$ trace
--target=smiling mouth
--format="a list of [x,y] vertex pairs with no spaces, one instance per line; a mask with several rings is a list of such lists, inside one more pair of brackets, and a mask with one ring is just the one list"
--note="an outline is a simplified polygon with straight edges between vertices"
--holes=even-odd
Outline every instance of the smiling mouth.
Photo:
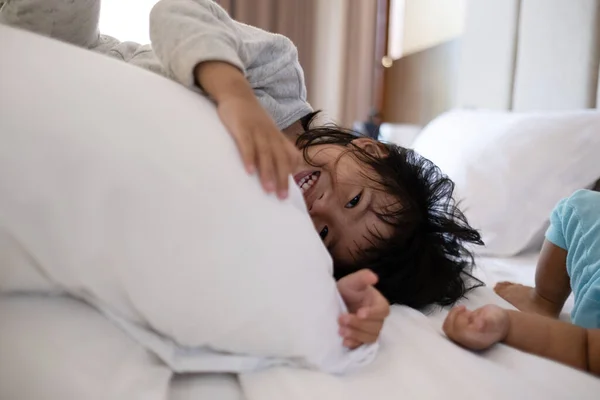
[[297,180],[296,182],[302,193],[305,198],[310,193],[311,189],[315,186],[319,179],[321,173],[318,171],[314,171],[316,172],[308,173]]

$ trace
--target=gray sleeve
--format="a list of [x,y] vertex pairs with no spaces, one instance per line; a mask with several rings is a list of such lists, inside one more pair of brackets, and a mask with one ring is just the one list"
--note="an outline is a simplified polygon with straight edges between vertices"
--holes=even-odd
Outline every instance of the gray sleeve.
[[31,31],[85,48],[89,48],[95,45],[99,37],[98,26],[101,0],[5,0],[0,12],[0,23]]
[[245,72],[245,67],[240,57],[241,39],[234,22],[222,8],[212,1],[208,0],[162,0],[155,5],[150,14],[150,36],[154,52],[170,75],[178,81],[188,87],[194,86],[193,70],[197,64],[206,61],[221,61],[229,63]]
[[211,0],[161,0],[153,9],[150,16],[150,35],[154,52],[169,76],[188,87],[193,88],[195,84],[193,72],[196,65],[205,61],[221,61],[229,63],[240,69],[245,75],[257,98],[273,118],[279,127],[283,129],[313,110],[306,100],[306,90],[303,71],[299,63],[297,50],[291,40],[284,36],[272,33],[235,21],[219,6]]

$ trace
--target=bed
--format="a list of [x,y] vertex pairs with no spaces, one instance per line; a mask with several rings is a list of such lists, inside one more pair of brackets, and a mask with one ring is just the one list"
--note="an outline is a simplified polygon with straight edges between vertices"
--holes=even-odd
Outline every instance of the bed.
[[[438,309],[427,316],[405,307],[394,306],[382,334],[380,354],[374,363],[356,374],[340,377],[312,371],[287,368],[278,368],[237,376],[226,374],[174,374],[137,344],[123,336],[120,349],[130,357],[144,357],[144,368],[124,369],[125,362],[117,363],[113,372],[100,369],[94,364],[104,365],[106,354],[102,354],[107,335],[103,330],[112,328],[108,322],[100,318],[87,322],[84,330],[72,324],[73,318],[88,318],[97,312],[88,306],[67,298],[31,298],[27,296],[14,296],[0,301],[0,337],[2,389],[3,399],[66,399],[76,393],[90,399],[116,398],[178,400],[217,399],[221,400],[280,399],[360,399],[364,398],[393,399],[398,397],[432,399],[438,398],[507,399],[511,398],[596,399],[600,382],[595,378],[567,367],[499,345],[484,353],[476,354],[462,349],[445,339],[440,327],[447,311]],[[478,259],[478,275],[490,282],[507,279],[530,283],[537,255],[531,254],[508,259],[484,258]],[[463,303],[471,307],[494,303],[510,308],[487,287],[474,290]],[[61,370],[68,361],[79,363],[77,369],[66,376]],[[70,384],[60,390],[55,383],[61,380],[69,380]],[[145,390],[132,393],[132,389],[139,390],[140,384]],[[22,356],[36,353],[35,358]]]
[[[376,360],[361,371],[341,377],[308,370],[280,367],[244,374],[176,374],[85,304],[57,293],[53,296],[10,295],[0,299],[0,399],[25,400],[43,398],[48,400],[81,399],[223,400],[386,399],[406,398],[441,399],[507,399],[511,398],[556,399],[596,399],[600,390],[600,380],[570,368],[500,345],[482,353],[472,353],[452,344],[440,331],[447,309],[435,309],[426,314],[395,305],[382,333],[380,351]],[[463,41],[461,79],[458,96],[461,107],[513,111],[554,110],[595,108],[598,79],[598,0],[579,0],[576,6],[565,0],[470,0],[468,4],[467,26]],[[477,289],[461,302],[471,308],[490,303],[512,308],[491,290],[494,284],[505,279],[532,285],[538,248],[511,257],[476,256],[475,275],[488,285]],[[569,301],[560,318],[568,319]],[[112,362],[113,368],[98,368]],[[111,345],[103,341],[111,337]]]

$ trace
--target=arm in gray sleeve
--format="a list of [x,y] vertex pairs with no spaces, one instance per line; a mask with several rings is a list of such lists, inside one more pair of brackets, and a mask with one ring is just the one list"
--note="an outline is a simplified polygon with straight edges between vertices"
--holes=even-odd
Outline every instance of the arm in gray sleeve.
[[205,61],[221,61],[229,63],[245,72],[244,65],[240,57],[241,45],[240,34],[237,30],[236,24],[222,8],[212,1],[206,0],[162,0],[153,7],[150,16],[150,34],[153,50],[169,74],[181,83],[188,87],[194,86],[194,79],[193,72],[196,65]]
[[244,74],[256,96],[282,130],[313,110],[306,100],[306,90],[303,71],[299,63],[297,50],[291,40],[282,35],[272,33],[235,21],[219,6],[211,0],[161,0],[153,9],[150,16],[150,35],[154,52],[169,76],[191,89],[195,86],[194,68],[200,63],[207,61],[221,61],[226,62],[240,69]]

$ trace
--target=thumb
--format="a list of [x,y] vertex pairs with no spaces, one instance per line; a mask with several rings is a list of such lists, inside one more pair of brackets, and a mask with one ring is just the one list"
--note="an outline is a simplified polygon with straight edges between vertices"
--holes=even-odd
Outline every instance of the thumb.
[[364,291],[377,283],[378,279],[377,275],[368,269],[364,269],[347,276],[348,281],[346,282],[348,289],[359,292]]

